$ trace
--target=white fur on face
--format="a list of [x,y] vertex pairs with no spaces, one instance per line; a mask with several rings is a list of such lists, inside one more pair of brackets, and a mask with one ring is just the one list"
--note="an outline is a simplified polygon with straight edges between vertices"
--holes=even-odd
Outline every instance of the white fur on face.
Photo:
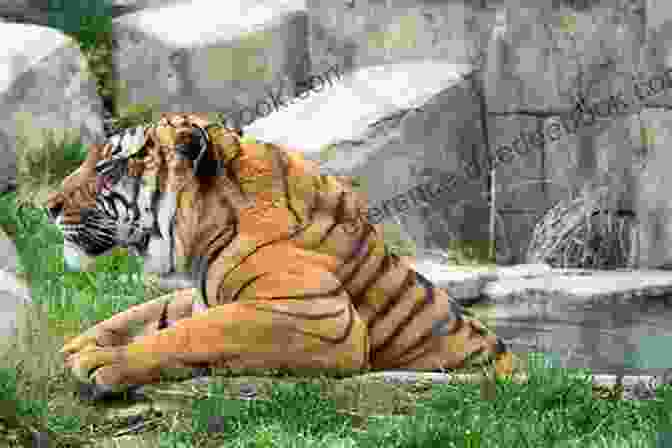
[[[171,220],[175,215],[177,206],[175,193],[169,192],[162,195],[159,201],[157,213],[158,219],[158,226],[162,236],[155,235],[151,235],[146,252],[142,254],[145,272],[160,274],[167,274],[172,270],[176,263],[173,243],[173,252],[171,252],[171,243],[170,224]],[[147,218],[143,209],[141,205],[141,211],[143,218]]]

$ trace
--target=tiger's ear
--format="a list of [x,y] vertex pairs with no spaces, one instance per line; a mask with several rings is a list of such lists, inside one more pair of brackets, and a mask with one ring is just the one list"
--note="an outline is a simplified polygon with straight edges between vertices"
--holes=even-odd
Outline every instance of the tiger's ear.
[[189,130],[190,134],[182,143],[178,143],[175,148],[176,154],[181,158],[193,161],[193,172],[195,177],[214,176],[222,174],[224,166],[221,160],[213,159],[209,156],[211,145],[207,130],[192,123],[191,129]]

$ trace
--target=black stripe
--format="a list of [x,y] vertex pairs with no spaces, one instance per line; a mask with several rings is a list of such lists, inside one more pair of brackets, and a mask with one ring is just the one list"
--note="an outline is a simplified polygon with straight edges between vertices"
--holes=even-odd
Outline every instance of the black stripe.
[[233,297],[232,302],[236,302],[237,301],[239,296],[242,292],[242,291],[253,283],[260,278],[270,273],[266,272],[255,276],[251,278],[244,282],[242,286],[237,290]]
[[[280,314],[289,316],[298,317],[304,319],[313,321],[318,320],[338,317],[343,314],[344,310],[336,311],[330,311],[319,314],[310,314],[294,312],[277,310],[278,309],[268,308],[264,307],[258,304],[251,303],[250,305],[257,309],[261,311],[266,311],[271,312],[276,314]],[[275,296],[273,300],[277,299]]]
[[412,270],[409,269],[405,278],[398,290],[386,303],[379,312],[375,314],[373,318],[368,324],[368,328],[370,329],[381,319],[385,317],[396,304],[400,301],[403,296],[410,288],[414,286],[416,278]]
[[169,302],[165,300],[163,309],[160,317],[158,321],[158,330],[161,330],[168,327],[168,320],[167,316],[168,312],[168,306]]
[[296,221],[297,225],[301,225],[303,221],[300,215],[293,207],[289,191],[289,184],[288,180],[289,176],[289,164],[286,153],[278,148],[274,145],[269,143],[265,143],[266,148],[269,149],[276,164],[281,170],[284,193],[288,208],[292,213]]
[[192,278],[196,280],[197,283],[200,287],[201,294],[206,307],[210,307],[207,296],[206,283],[207,285],[207,276],[209,264],[209,259],[205,256],[195,256],[192,261]]
[[226,278],[236,269],[243,265],[247,259],[254,255],[261,249],[265,247],[279,242],[288,241],[294,238],[305,230],[310,226],[310,222],[307,225],[303,227],[296,230],[292,233],[287,236],[285,236],[272,240],[265,242],[257,246],[254,250],[249,253],[239,262],[227,272],[223,275],[222,282],[225,282]]
[[234,169],[233,164],[238,159],[242,156],[242,149],[239,145],[239,150],[230,160],[226,165],[225,169],[227,176],[238,188],[239,192],[245,200],[249,200],[247,193],[243,189],[242,184],[238,175],[238,171]]
[[301,330],[297,328],[292,328],[292,330],[298,333],[317,338],[321,341],[333,344],[341,344],[350,336],[354,325],[354,309],[351,303],[347,303],[347,307],[345,309],[335,312],[325,313],[317,316],[301,313],[296,313],[280,311],[272,309],[265,308],[255,305],[254,308],[264,311],[296,317],[308,320],[316,320],[340,317],[344,312],[348,312],[349,318],[347,326],[342,336],[331,338],[318,334]]
[[359,304],[366,294],[370,288],[382,278],[389,271],[390,267],[390,258],[385,255],[381,258],[379,266],[376,271],[365,284],[361,291],[357,296],[351,296],[351,300],[355,305]]
[[[403,354],[399,356],[396,360],[400,360],[406,354],[414,350],[424,344],[430,339],[437,336],[452,335],[461,330],[464,324],[461,307],[454,301],[450,299],[451,312],[447,317],[438,321],[433,324],[431,329],[421,336],[418,341],[406,349]],[[434,302],[434,285],[421,274],[416,271],[416,279],[424,286],[426,293],[426,297],[425,304],[429,304]],[[449,331],[443,333],[439,333],[440,327],[456,320],[457,321],[454,327]],[[401,332],[401,325],[410,321],[414,314],[415,306],[414,310],[409,314],[410,318],[400,324],[396,331]]]
[[[228,199],[224,198],[226,205],[229,209],[229,221],[225,223],[224,227],[208,245],[213,245],[223,235],[228,232],[232,232],[232,237],[224,244],[214,250],[209,256],[197,257],[192,261],[192,279],[194,279],[199,287],[206,306],[210,306],[207,295],[207,274],[212,261],[220,254],[222,250],[229,246],[238,233],[238,219],[234,208]],[[174,231],[174,218],[171,227],[171,254],[174,250],[174,241],[172,238]],[[218,288],[216,295],[216,302],[220,304],[219,296],[220,292]],[[176,269],[173,262],[173,270]]]
[[[430,304],[426,299],[421,302],[416,302],[413,306],[411,310],[392,332],[392,333],[388,335],[378,347],[374,349],[373,354],[374,357],[388,348],[392,343],[396,339],[418,314]],[[423,337],[427,338],[432,337],[431,330],[428,334]]]
[[[221,252],[227,247],[228,247],[235,237],[237,230],[237,222],[234,224],[233,237],[228,240],[226,244],[223,244],[212,252],[208,257],[200,257],[205,266],[198,266],[199,270],[197,271],[192,270],[192,275],[197,273],[197,284],[199,284],[202,295],[203,295],[206,306],[209,306],[207,295],[207,275],[211,261],[216,259]],[[229,231],[229,227],[226,227],[223,231],[219,233],[213,242]],[[216,303],[221,303],[219,297],[219,290],[217,290],[215,297]]]
[[[431,329],[426,332],[413,344],[403,351],[404,352],[394,359],[389,361],[391,363],[400,363],[404,356],[426,343],[430,340],[434,339],[438,336],[448,336],[453,335],[460,331],[464,325],[464,321],[462,317],[454,319],[451,314],[445,318],[438,321],[433,324]],[[456,322],[455,326],[450,330],[443,333],[438,333],[437,328],[443,326],[444,323],[449,323],[451,322]],[[406,364],[407,360],[402,363]]]
[[[313,200],[312,202],[308,220],[313,223],[315,213],[323,208],[323,203],[322,205],[323,198],[323,194],[317,186],[315,186],[315,182],[313,182]],[[315,178],[313,176],[313,181]]]
[[175,212],[170,220],[169,229],[169,237],[171,260],[171,272],[176,272],[176,257],[177,255],[175,251],[176,250],[175,245],[175,231],[177,212],[177,207],[176,205]]
[[418,282],[422,284],[425,289],[426,293],[426,301],[431,304],[434,303],[434,299],[435,295],[434,286],[431,281],[430,281],[420,273],[416,271],[416,275]]
[[[347,303],[347,310],[349,313],[349,321],[347,327],[342,336],[334,338],[331,338],[297,329],[292,329],[296,332],[318,338],[322,341],[337,344],[343,343],[350,335],[354,324],[354,311],[351,303]],[[308,314],[287,312],[271,309],[264,308],[258,305],[252,304],[256,309],[281,314],[288,315],[304,319],[315,320],[338,317],[343,314],[346,310],[325,313],[318,315],[312,315]],[[233,302],[236,302],[244,289],[248,287],[262,277],[270,273],[266,272],[255,276],[248,280],[238,289],[233,298]],[[287,299],[284,297],[274,297],[273,300],[282,299]]]
[[[348,302],[347,305],[347,309],[349,317],[348,323],[344,332],[342,336],[333,338],[326,337],[321,335],[307,332],[299,331],[303,334],[315,337],[321,341],[331,343],[335,345],[337,344],[341,344],[347,340],[351,335],[354,324],[354,317],[355,311],[352,304]],[[347,310],[343,310],[344,313]]]
[[332,215],[334,221],[332,224],[322,237],[319,242],[318,246],[322,245],[329,237],[335,228],[343,221],[345,212],[345,202],[346,192],[344,191],[340,193],[338,205],[337,205],[335,214]]
[[350,255],[342,265],[343,267],[350,263],[350,261],[359,257],[359,260],[354,268],[346,278],[341,281],[341,287],[340,291],[346,290],[346,285],[348,285],[360,271],[373,254],[375,248],[369,248],[367,251],[365,256],[361,257],[359,254],[368,241],[371,233],[370,229],[369,228],[358,242]]
[[398,369],[403,368],[409,364],[424,356],[433,351],[436,350],[436,346],[433,344],[429,344],[426,348],[415,355],[408,359],[404,359],[402,358],[412,350],[408,350],[405,354],[392,361],[388,361],[384,364],[386,369]]

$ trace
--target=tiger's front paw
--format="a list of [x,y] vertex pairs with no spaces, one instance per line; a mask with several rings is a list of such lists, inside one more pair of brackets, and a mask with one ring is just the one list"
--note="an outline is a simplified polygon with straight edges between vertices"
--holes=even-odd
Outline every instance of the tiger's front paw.
[[96,347],[83,350],[69,356],[68,365],[73,374],[79,381],[114,390],[122,391],[131,386],[150,383],[157,380],[160,372],[158,361],[149,353],[144,353],[138,350],[134,343],[126,346],[112,347]]
[[58,352],[66,356],[66,364],[68,358],[77,353],[88,351],[98,347],[119,346],[128,343],[128,336],[118,334],[110,331],[93,327],[66,343]]
[[[96,377],[100,369],[114,365],[116,360],[120,358],[119,354],[115,353],[120,348],[91,347],[87,346],[82,350],[80,350],[68,356],[68,361],[67,363],[73,374],[80,382],[97,384]],[[86,339],[82,339],[83,344]]]

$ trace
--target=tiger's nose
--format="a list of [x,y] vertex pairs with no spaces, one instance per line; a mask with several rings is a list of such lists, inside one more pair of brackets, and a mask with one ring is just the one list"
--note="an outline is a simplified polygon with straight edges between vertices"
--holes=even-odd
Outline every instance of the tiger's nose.
[[47,207],[45,208],[48,218],[50,222],[54,222],[61,212],[63,208],[64,207],[60,204],[52,207]]

